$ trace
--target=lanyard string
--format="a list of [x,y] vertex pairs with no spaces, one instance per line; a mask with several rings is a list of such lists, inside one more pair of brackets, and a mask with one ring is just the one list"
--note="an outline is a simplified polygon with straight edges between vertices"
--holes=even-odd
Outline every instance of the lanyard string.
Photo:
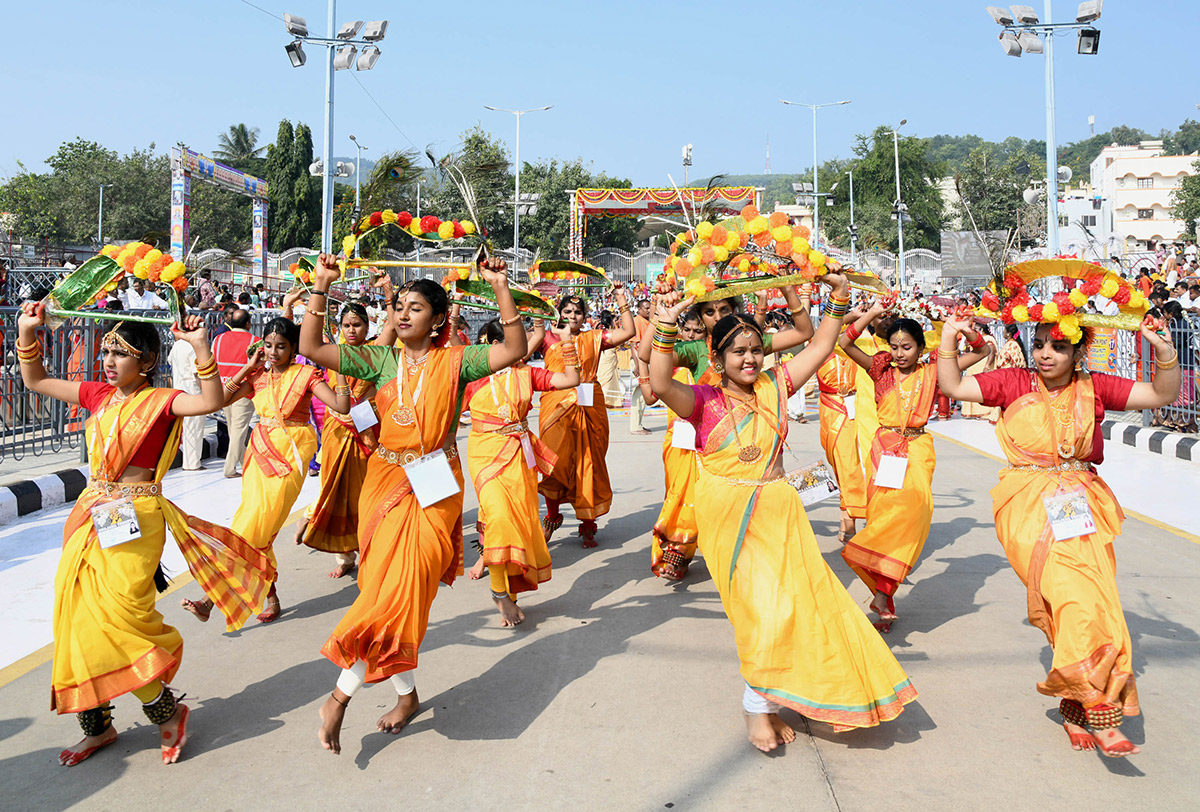
[[[494,374],[489,377],[490,388],[494,404],[498,412],[499,411],[500,405],[498,394],[495,382],[496,374]],[[505,391],[507,396],[509,391],[508,386],[508,377],[512,368],[508,366],[501,374],[505,376]]]
[[[118,428],[124,421],[123,416],[125,404],[131,402],[148,387],[144,386],[117,404],[117,414],[109,428],[107,434],[103,439],[101,447],[97,449],[99,462],[99,466],[104,474],[103,479],[107,481],[113,481],[107,467],[108,463],[108,454]],[[100,422],[111,407],[111,396],[109,402],[97,416],[97,425],[96,438],[100,440]]]
[[925,373],[923,364],[917,368],[910,377],[916,377],[911,398],[908,402],[907,411],[903,410],[905,400],[902,396],[902,382],[897,368],[892,368],[896,391],[902,407],[901,429],[910,428],[909,423],[919,400]]
[[[414,424],[417,430],[421,456],[425,456],[425,448],[417,405],[423,386],[426,367],[422,363],[416,386],[411,399],[411,411]],[[401,406],[405,405],[407,366],[408,360],[401,349],[399,353],[401,357],[400,384]],[[422,360],[427,362],[428,356],[428,351]]]

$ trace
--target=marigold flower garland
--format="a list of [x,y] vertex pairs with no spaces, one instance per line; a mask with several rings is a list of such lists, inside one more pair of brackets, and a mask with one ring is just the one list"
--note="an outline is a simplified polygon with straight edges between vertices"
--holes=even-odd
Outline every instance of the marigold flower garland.
[[414,238],[435,242],[457,239],[476,234],[476,225],[468,220],[457,221],[451,220],[444,221],[432,215],[426,215],[418,218],[407,211],[397,213],[390,209],[370,213],[363,217],[354,227],[353,231],[343,239],[342,246],[345,255],[350,256],[353,252],[355,245],[368,234],[385,225],[393,225],[403,230]]

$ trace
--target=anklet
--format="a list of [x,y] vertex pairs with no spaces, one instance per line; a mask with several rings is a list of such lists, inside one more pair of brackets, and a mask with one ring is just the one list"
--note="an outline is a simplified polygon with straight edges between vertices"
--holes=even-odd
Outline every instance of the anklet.
[[501,600],[509,597],[509,593],[504,591],[498,591],[492,590],[491,592],[493,599]]
[[331,698],[338,704],[344,708],[348,707],[349,698],[346,702],[343,702],[336,697],[336,694],[331,693]]

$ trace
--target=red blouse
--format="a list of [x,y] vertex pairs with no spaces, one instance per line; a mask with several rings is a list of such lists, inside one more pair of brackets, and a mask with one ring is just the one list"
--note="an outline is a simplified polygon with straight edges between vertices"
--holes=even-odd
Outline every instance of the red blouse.
[[[1026,369],[997,369],[972,376],[979,385],[983,398],[982,405],[990,407],[997,406],[1003,410],[1024,395],[1037,390],[1037,372]],[[1091,456],[1085,461],[1097,464],[1103,463],[1103,445],[1102,424],[1106,410],[1125,410],[1134,381],[1123,377],[1100,373],[1091,373],[1095,397],[1095,417]]]
[[[173,424],[176,419],[171,413],[170,407],[176,397],[183,393],[175,389],[170,397],[165,408],[128,463],[130,465],[155,470]],[[94,413],[98,411],[115,387],[105,382],[81,382],[79,395],[81,406]]]
[[[552,380],[554,373],[540,367],[529,367],[532,377],[532,387],[534,392],[554,391]],[[468,404],[475,393],[483,386],[488,384],[487,377],[470,382],[465,388],[463,400],[464,407]]]

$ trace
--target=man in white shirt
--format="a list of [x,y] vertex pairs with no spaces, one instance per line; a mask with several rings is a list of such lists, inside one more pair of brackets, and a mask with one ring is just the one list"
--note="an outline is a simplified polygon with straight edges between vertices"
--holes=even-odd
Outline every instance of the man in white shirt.
[[167,302],[145,287],[145,281],[135,276],[131,281],[126,298],[126,307],[131,310],[144,309],[153,309],[164,310],[168,309]]

